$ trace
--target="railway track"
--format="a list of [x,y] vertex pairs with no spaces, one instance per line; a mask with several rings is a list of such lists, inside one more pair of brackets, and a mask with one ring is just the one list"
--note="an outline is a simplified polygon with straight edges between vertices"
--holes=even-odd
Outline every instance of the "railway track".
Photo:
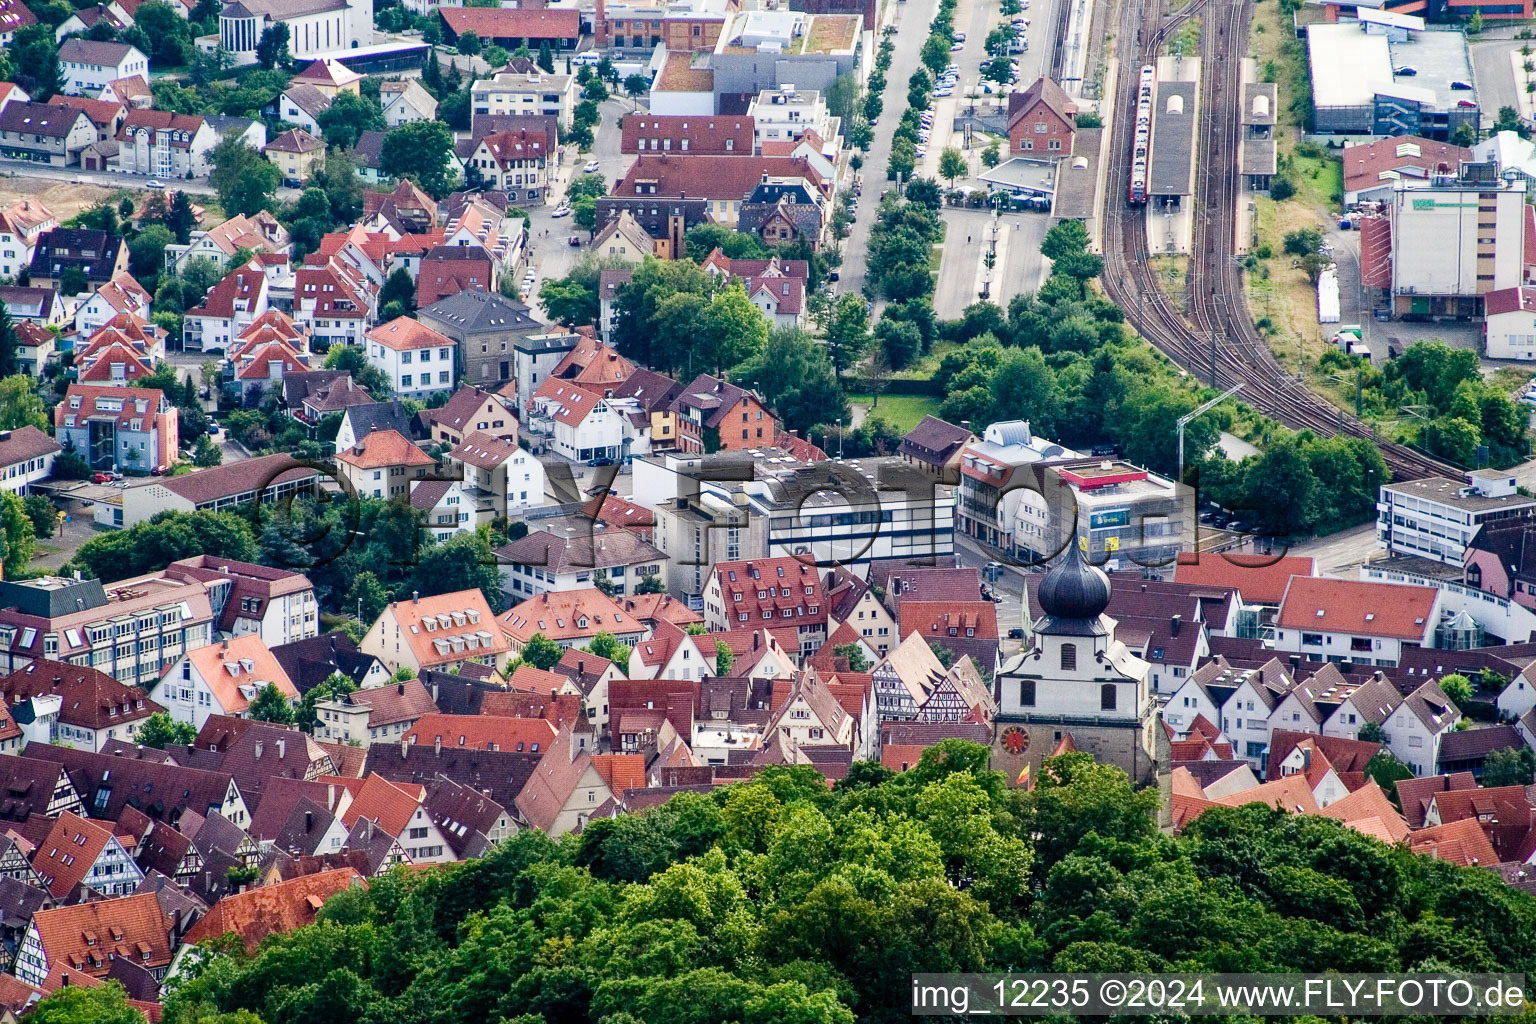
[[[1460,474],[1458,469],[1406,446],[1379,440],[1369,426],[1333,406],[1279,366],[1254,325],[1247,304],[1234,245],[1236,213],[1246,191],[1236,158],[1241,137],[1242,69],[1250,8],[1246,0],[1195,0],[1164,18],[1155,0],[1129,0],[1121,6],[1120,40],[1135,40],[1133,54],[1123,54],[1117,91],[1104,233],[1105,289],[1139,333],[1186,370],[1221,390],[1243,382],[1242,400],[1293,429],[1308,429],[1323,437],[1341,433],[1372,440],[1397,479]],[[1142,64],[1155,63],[1164,42],[1194,16],[1202,19],[1201,49],[1202,67],[1193,249],[1188,278],[1187,315],[1173,305],[1150,265],[1144,210],[1127,202],[1129,161],[1135,118],[1126,116],[1127,100],[1136,96],[1136,76]]]

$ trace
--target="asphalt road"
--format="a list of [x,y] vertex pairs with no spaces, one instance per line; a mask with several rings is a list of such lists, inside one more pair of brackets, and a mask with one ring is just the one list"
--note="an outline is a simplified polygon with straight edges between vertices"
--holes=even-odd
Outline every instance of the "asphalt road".
[[862,207],[843,248],[844,255],[840,271],[842,292],[858,292],[864,287],[866,271],[865,255],[879,193],[892,185],[884,177],[890,155],[893,130],[906,106],[907,81],[920,64],[919,55],[937,7],[937,0],[902,0],[890,5],[891,15],[888,23],[897,27],[891,67],[886,75],[887,85],[883,95],[884,107],[875,130],[870,151],[864,155],[863,171],[865,186]]
[[[136,189],[148,192],[148,181],[159,180],[168,187],[198,195],[216,195],[215,190],[204,180],[156,179],[148,175],[86,171],[75,168],[64,168],[34,164],[30,162],[0,159],[0,172],[12,176],[43,179],[66,183],[90,184],[115,189]],[[284,200],[296,199],[301,191],[297,189],[281,187],[276,192],[278,198]]]
[[[527,264],[537,275],[529,299],[535,318],[548,320],[537,300],[538,288],[546,278],[564,277],[579,259],[590,251],[587,232],[577,227],[570,216],[559,218],[553,216],[572,180],[584,176],[582,167],[591,160],[597,160],[600,166],[597,172],[610,187],[623,175],[632,158],[623,156],[620,151],[621,137],[618,120],[635,109],[635,104],[627,99],[612,98],[601,105],[601,123],[596,133],[592,151],[584,154],[568,153],[551,190],[551,201],[544,206],[530,209],[532,253]],[[578,247],[569,246],[568,238],[577,235],[583,243]]]

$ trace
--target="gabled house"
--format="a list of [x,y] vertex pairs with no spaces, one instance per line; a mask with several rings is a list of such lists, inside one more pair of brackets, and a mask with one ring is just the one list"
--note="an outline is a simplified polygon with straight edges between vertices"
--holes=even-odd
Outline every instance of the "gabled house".
[[362,876],[352,867],[328,870],[226,896],[215,904],[183,937],[178,959],[201,942],[231,935],[237,937],[249,955],[270,935],[285,933],[315,923],[317,913],[331,897],[364,884]]
[[157,693],[174,718],[201,728],[211,715],[224,715],[240,718],[248,717],[251,704],[262,690],[270,686],[291,703],[299,700],[299,693],[259,635],[250,633],[193,650],[171,665],[166,672]]
[[851,748],[855,740],[854,719],[845,710],[814,668],[807,668],[796,675],[783,702],[774,713],[767,726],[766,736],[784,745],[793,747],[814,746],[841,746]]
[[552,375],[532,394],[528,424],[530,432],[543,437],[551,448],[561,456],[574,462],[611,464],[624,460],[632,452],[637,433],[649,427],[649,417],[642,423],[633,423],[622,414],[618,405],[603,395]]
[[1042,75],[1026,91],[1009,94],[1007,132],[1012,155],[1049,159],[1071,156],[1073,150],[1077,113],[1076,104],[1056,82]]
[[586,646],[598,633],[608,632],[624,644],[633,646],[649,632],[650,628],[636,616],[595,588],[561,592],[547,592],[519,603],[498,617],[498,624],[511,646],[510,654],[516,656],[533,636],[539,634],[567,648]]
[[549,183],[548,167],[552,154],[546,149],[547,137],[543,131],[521,130],[492,133],[482,138],[464,164],[467,179],[477,176],[486,186],[508,194],[522,205],[542,205],[547,198]]
[[[42,234],[58,226],[56,218],[47,207],[33,199],[27,198],[0,209],[0,276],[15,278],[31,264],[37,242]],[[4,119],[0,116],[0,142],[5,140]]]
[[1395,756],[1420,777],[1437,771],[1441,741],[1461,717],[1460,711],[1435,681],[1428,681],[1408,695],[1387,717],[1381,727],[1383,741]]
[[[127,245],[123,240],[99,230],[79,228],[55,228],[39,237],[30,270],[31,287],[55,288],[63,291],[67,271],[77,270],[83,275],[87,290],[98,287],[127,272],[128,258]],[[8,107],[0,117],[0,125],[12,109]]]
[[701,680],[707,675],[716,675],[716,652],[713,640],[709,639],[709,634],[691,634],[668,622],[658,622],[649,637],[635,644],[631,652],[628,673],[629,679],[668,679]]
[[340,479],[345,480],[355,494],[389,500],[410,497],[411,481],[424,479],[436,463],[428,454],[407,438],[392,430],[379,430],[358,439],[351,448],[337,453],[335,459]]
[[455,672],[467,662],[500,669],[516,651],[498,628],[484,594],[477,590],[468,590],[422,598],[418,596],[388,604],[359,645],[362,652],[376,656],[390,669],[410,668],[420,672],[428,669]]
[[545,503],[546,479],[544,464],[531,453],[519,446],[515,438],[499,437],[477,431],[468,435],[444,458],[448,472],[457,474],[462,488],[471,501],[475,525]]
[[185,314],[184,336],[186,348],[203,352],[228,349],[233,341],[257,319],[267,312],[269,305],[269,283],[260,262],[254,260],[234,269],[209,291],[203,302]]
[[239,250],[247,249],[254,253],[289,253],[292,247],[290,234],[270,212],[263,210],[249,216],[239,214],[210,229],[192,231],[187,245],[171,245],[166,247],[167,268],[180,272],[191,259],[206,258],[224,268]]
[[110,82],[134,75],[149,77],[149,61],[145,54],[130,44],[111,42],[101,42],[76,37],[65,40],[57,49],[64,92],[71,95],[97,96]]
[[123,896],[133,892],[143,878],[143,873],[111,830],[101,824],[67,812],[56,820],[52,829],[33,854],[32,865],[44,886],[55,900],[74,902],[90,891],[108,898]]
[[136,730],[153,714],[167,710],[136,687],[128,686],[91,667],[40,658],[0,679],[0,695],[7,707],[6,717],[25,724],[21,729],[27,740],[42,743],[65,743],[98,752],[111,739],[132,741]]
[[412,863],[443,863],[456,859],[441,832],[423,805],[425,790],[418,784],[392,782],[377,774],[371,774],[356,787],[352,800],[339,819],[348,829],[355,829],[360,821],[367,822],[400,844],[405,857]]
[[778,433],[778,421],[756,394],[708,375],[701,375],[685,387],[672,406],[678,420],[678,450],[690,453],[707,453],[724,450],[739,450],[771,445]]
[[[9,431],[0,431],[0,490],[25,496],[31,492],[32,485],[51,476],[55,457],[63,447],[53,438],[35,426],[25,425]],[[18,324],[18,335],[26,334],[25,328],[36,325]]]
[[391,80],[380,83],[380,97],[386,124],[392,128],[414,121],[429,121],[437,119],[438,103],[414,77],[398,80]]
[[96,142],[98,134],[89,116],[77,108],[27,102],[10,102],[0,109],[0,151],[6,158],[63,167],[77,163],[82,150]]
[[127,273],[120,273],[98,288],[94,294],[77,308],[75,316],[76,333],[83,337],[89,337],[118,316],[127,314],[147,323],[152,315],[152,298],[139,282]]
[[[499,396],[470,385],[464,385],[457,390],[444,405],[435,409],[424,410],[421,415],[429,439],[451,447],[461,444],[467,436],[473,433],[480,433],[495,439],[510,439],[515,441],[518,433],[518,423],[516,415]],[[454,302],[455,297],[444,302]]]
[[218,142],[218,135],[202,117],[150,109],[128,111],[116,136],[119,146],[118,163],[123,172],[158,176],[162,178],[183,178],[206,177],[210,169],[210,154]]
[[643,755],[618,753],[592,754],[589,741],[578,737],[574,730],[567,728],[560,731],[517,797],[516,808],[526,822],[556,838],[574,829],[579,829],[601,811],[609,811],[626,790],[645,786],[645,764]]
[[753,627],[794,628],[800,640],[799,653],[809,654],[821,645],[828,632],[828,608],[820,577],[815,567],[793,556],[717,563],[704,586],[704,621],[711,630],[743,629]]
[[117,820],[127,808],[136,808],[153,820],[180,827],[216,813],[237,824],[249,821],[249,810],[232,776],[227,772],[207,770],[52,745],[29,743],[22,749],[22,758],[53,762],[66,771],[75,786],[87,815],[100,820]]
[[323,162],[325,147],[323,141],[301,128],[295,128],[284,132],[269,142],[263,151],[269,161],[279,168],[284,183],[296,188],[309,179],[316,164]]
[[1327,660],[1350,660],[1355,663],[1391,667],[1400,663],[1405,649],[1433,646],[1444,592],[1436,588],[1348,580],[1326,577],[1291,577],[1277,617],[1274,649]]
[[152,891],[139,894],[41,911],[33,916],[11,970],[24,982],[41,988],[54,972],[72,970],[93,978],[106,978],[116,957],[122,957],[152,973],[157,979],[163,978],[171,963],[170,922]]
[[368,319],[376,302],[377,292],[368,281],[339,261],[334,260],[320,265],[307,264],[296,269],[293,320],[308,331],[316,348],[327,348],[332,345],[362,346]]

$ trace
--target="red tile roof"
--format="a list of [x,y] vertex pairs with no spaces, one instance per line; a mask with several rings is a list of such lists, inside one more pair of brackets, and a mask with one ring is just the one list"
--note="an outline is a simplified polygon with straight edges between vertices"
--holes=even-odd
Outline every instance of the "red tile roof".
[[[726,615],[734,627],[741,628],[769,623],[804,625],[827,621],[827,608],[822,581],[815,566],[790,556],[776,558],[718,563],[713,573],[720,586]],[[743,622],[739,617],[743,611],[749,617]]]
[[367,332],[368,339],[393,350],[402,351],[442,346],[449,347],[455,345],[452,340],[410,317],[402,316],[390,322],[376,326]]
[[576,40],[580,34],[580,13],[575,9],[524,9],[441,7],[436,10],[455,36],[471,30],[482,39]]
[[1276,621],[1279,628],[1324,632],[1350,633],[1418,641],[1434,626],[1429,619],[1439,592],[1432,588],[1317,577],[1293,577],[1287,586]]
[[124,957],[152,971],[169,966],[172,951],[169,940],[170,921],[162,911],[156,893],[146,892],[132,896],[37,912],[34,918],[50,968],[71,967],[93,977],[104,977],[109,971],[113,955]]
[[435,466],[434,460],[423,450],[395,430],[380,430],[360,438],[354,446],[336,455],[336,461],[362,469],[375,469],[388,466]]
[[[540,752],[550,746],[556,731],[554,725],[546,718],[507,717],[487,715],[458,715],[428,714],[419,719],[405,734],[405,741],[435,747],[439,744],[443,747],[521,752]],[[557,676],[562,685],[565,677]]]
[[61,900],[69,897],[80,883],[84,881],[101,854],[113,841],[112,832],[101,824],[93,822],[67,811],[59,816],[47,838],[38,846],[32,859],[32,865],[52,896]]
[[425,793],[421,787],[412,783],[394,783],[375,773],[371,774],[356,787],[353,800],[342,815],[342,824],[350,830],[359,818],[365,818],[375,823],[392,837],[399,838],[404,832]]
[[701,155],[750,154],[754,145],[755,120],[752,116],[672,115],[658,115],[637,110],[621,119],[621,153],[628,155],[639,154],[642,140],[647,140],[648,149],[659,150],[664,143],[651,144],[648,140],[671,140],[671,151]]
[[1291,576],[1314,576],[1316,563],[1311,557],[1293,556],[1277,557],[1233,554],[1223,555],[1193,555],[1188,563],[1181,558],[1175,569],[1175,582],[1237,588],[1248,602],[1279,605]]
[[59,721],[75,726],[97,730],[120,724],[139,721],[167,709],[147,697],[143,689],[128,686],[94,668],[40,659],[0,679],[0,696],[7,705],[13,705],[38,695],[55,694],[62,698]]
[[1409,851],[1467,866],[1479,865],[1489,867],[1497,864],[1499,859],[1483,827],[1474,819],[1468,818],[1413,832],[1408,837]]
[[704,156],[689,154],[644,154],[637,157],[622,179],[614,185],[611,194],[620,197],[686,197],[741,202],[759,184],[765,174],[771,177],[806,178],[815,189],[825,194],[828,187],[806,158],[766,157],[752,155]]
[[222,899],[185,934],[183,943],[192,944],[232,933],[239,937],[247,952],[252,952],[267,936],[287,932],[314,923],[317,912],[333,895],[366,883],[357,871],[348,867],[320,872],[226,896]]

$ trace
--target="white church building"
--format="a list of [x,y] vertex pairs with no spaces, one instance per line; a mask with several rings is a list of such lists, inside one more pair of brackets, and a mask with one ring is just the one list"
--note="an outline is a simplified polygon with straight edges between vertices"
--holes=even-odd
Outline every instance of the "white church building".
[[218,43],[233,54],[237,65],[255,63],[257,46],[265,29],[280,23],[289,27],[289,53],[298,60],[372,45],[374,0],[235,0],[225,5],[220,13]]

